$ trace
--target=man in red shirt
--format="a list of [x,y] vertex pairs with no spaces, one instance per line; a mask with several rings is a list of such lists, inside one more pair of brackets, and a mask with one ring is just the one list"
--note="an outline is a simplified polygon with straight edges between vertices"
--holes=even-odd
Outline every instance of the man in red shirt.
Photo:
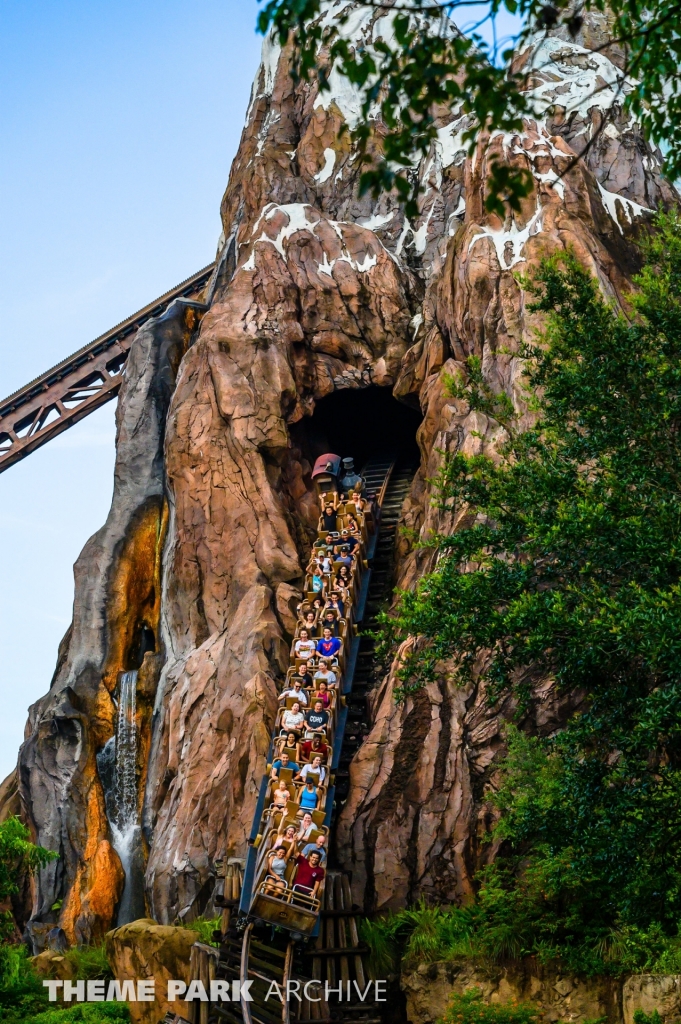
[[315,734],[310,740],[303,741],[300,748],[301,761],[312,761],[315,755],[320,755],[325,762],[328,752],[328,747],[319,734]]
[[321,865],[321,855],[317,852],[312,850],[307,859],[300,854],[296,860],[297,868],[292,891],[299,891],[314,898],[325,875],[324,869]]

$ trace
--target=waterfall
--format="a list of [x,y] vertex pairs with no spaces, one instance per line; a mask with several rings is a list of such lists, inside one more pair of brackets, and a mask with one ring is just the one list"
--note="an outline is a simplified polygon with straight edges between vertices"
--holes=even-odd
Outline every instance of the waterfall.
[[138,810],[137,771],[138,732],[136,718],[136,700],[137,670],[120,674],[118,705],[115,733],[97,756],[98,769],[105,793],[107,815],[111,830],[113,845],[120,858],[125,874],[124,890],[118,908],[117,925],[125,924],[145,916],[144,886],[144,854]]

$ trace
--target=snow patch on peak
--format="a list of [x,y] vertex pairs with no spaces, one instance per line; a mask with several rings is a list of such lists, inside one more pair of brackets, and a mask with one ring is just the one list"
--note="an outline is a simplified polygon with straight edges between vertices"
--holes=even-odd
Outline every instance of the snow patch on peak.
[[654,212],[654,211],[616,193],[613,193],[607,190],[599,183],[598,184],[602,203],[622,234],[624,234],[623,229],[620,223],[618,211],[618,204],[621,204],[621,208],[629,224],[633,224],[633,218]]
[[323,168],[314,176],[314,180],[321,184],[327,181],[333,172],[336,160],[336,154],[334,150],[330,148],[326,148],[324,151],[324,156],[325,162]]
[[543,113],[553,105],[564,107],[567,117],[576,112],[586,118],[593,107],[606,110],[616,103],[621,105],[625,97],[635,86],[635,82],[628,78],[605,56],[574,43],[552,38],[540,38],[527,71],[540,81],[529,94]]
[[[242,271],[255,271],[255,250],[258,243],[269,243],[286,259],[285,242],[298,231],[305,230],[318,237],[316,230],[320,220],[317,211],[309,205],[301,203],[283,204],[269,203],[264,208],[254,227],[251,237],[253,241],[250,255],[247,261],[241,266]],[[361,261],[353,258],[347,250],[343,233],[343,222],[327,221],[339,238],[341,254],[330,261],[325,251],[323,261],[317,264],[319,273],[331,276],[335,265],[340,262],[347,262],[357,273],[367,273],[378,263],[378,255],[367,251]],[[258,237],[254,237],[264,221],[270,223],[276,215],[282,213],[286,215],[287,223],[281,226],[274,237],[264,229]]]
[[370,217],[358,221],[359,226],[366,228],[373,231],[387,224],[393,219],[395,211],[393,211],[387,214],[374,214]]
[[308,212],[313,210],[306,204],[283,204],[269,203],[263,210],[253,229],[252,238],[264,220],[270,222],[277,212],[284,212],[289,222],[280,228],[274,239],[265,231],[253,241],[251,255],[241,269],[251,271],[255,269],[255,247],[258,242],[267,242],[273,245],[285,260],[286,254],[283,243],[299,230],[309,230],[314,234],[318,220],[308,220]]
[[249,123],[253,108],[257,100],[262,96],[266,95],[271,96],[273,91],[277,68],[282,49],[271,29],[263,39],[261,54],[261,60],[252,89],[250,101],[246,116],[246,124]]
[[500,269],[510,269],[520,262],[524,262],[525,258],[522,254],[525,245],[529,238],[539,233],[542,227],[542,207],[537,203],[537,209],[524,228],[518,228],[514,216],[509,230],[494,230],[486,227],[471,239],[468,246],[469,255],[475,243],[482,238],[490,238],[495,247]]

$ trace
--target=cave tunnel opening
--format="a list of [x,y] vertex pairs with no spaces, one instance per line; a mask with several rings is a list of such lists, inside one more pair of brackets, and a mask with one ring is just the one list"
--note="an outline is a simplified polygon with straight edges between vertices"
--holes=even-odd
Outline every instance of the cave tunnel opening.
[[300,440],[307,457],[312,465],[319,456],[328,452],[354,459],[356,468],[361,469],[371,457],[393,454],[400,464],[418,467],[420,454],[416,439],[416,432],[422,421],[422,413],[393,397],[390,388],[373,385],[365,388],[350,388],[336,391],[317,402],[313,415],[301,421],[297,426],[303,435]]
[[136,627],[130,651],[126,660],[125,669],[127,671],[139,670],[141,668],[145,654],[149,652],[156,653],[156,643],[154,631],[145,623],[141,623]]

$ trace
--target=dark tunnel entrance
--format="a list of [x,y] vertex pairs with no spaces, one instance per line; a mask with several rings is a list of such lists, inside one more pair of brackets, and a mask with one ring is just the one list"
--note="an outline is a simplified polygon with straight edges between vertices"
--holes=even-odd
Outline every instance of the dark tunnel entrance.
[[394,398],[389,387],[370,386],[365,388],[339,390],[321,399],[316,405],[313,415],[297,424],[301,445],[311,463],[320,455],[329,452],[354,459],[358,470],[371,458],[378,455],[394,454],[400,464],[418,467],[420,454],[416,439],[416,432],[422,421],[421,413]]

